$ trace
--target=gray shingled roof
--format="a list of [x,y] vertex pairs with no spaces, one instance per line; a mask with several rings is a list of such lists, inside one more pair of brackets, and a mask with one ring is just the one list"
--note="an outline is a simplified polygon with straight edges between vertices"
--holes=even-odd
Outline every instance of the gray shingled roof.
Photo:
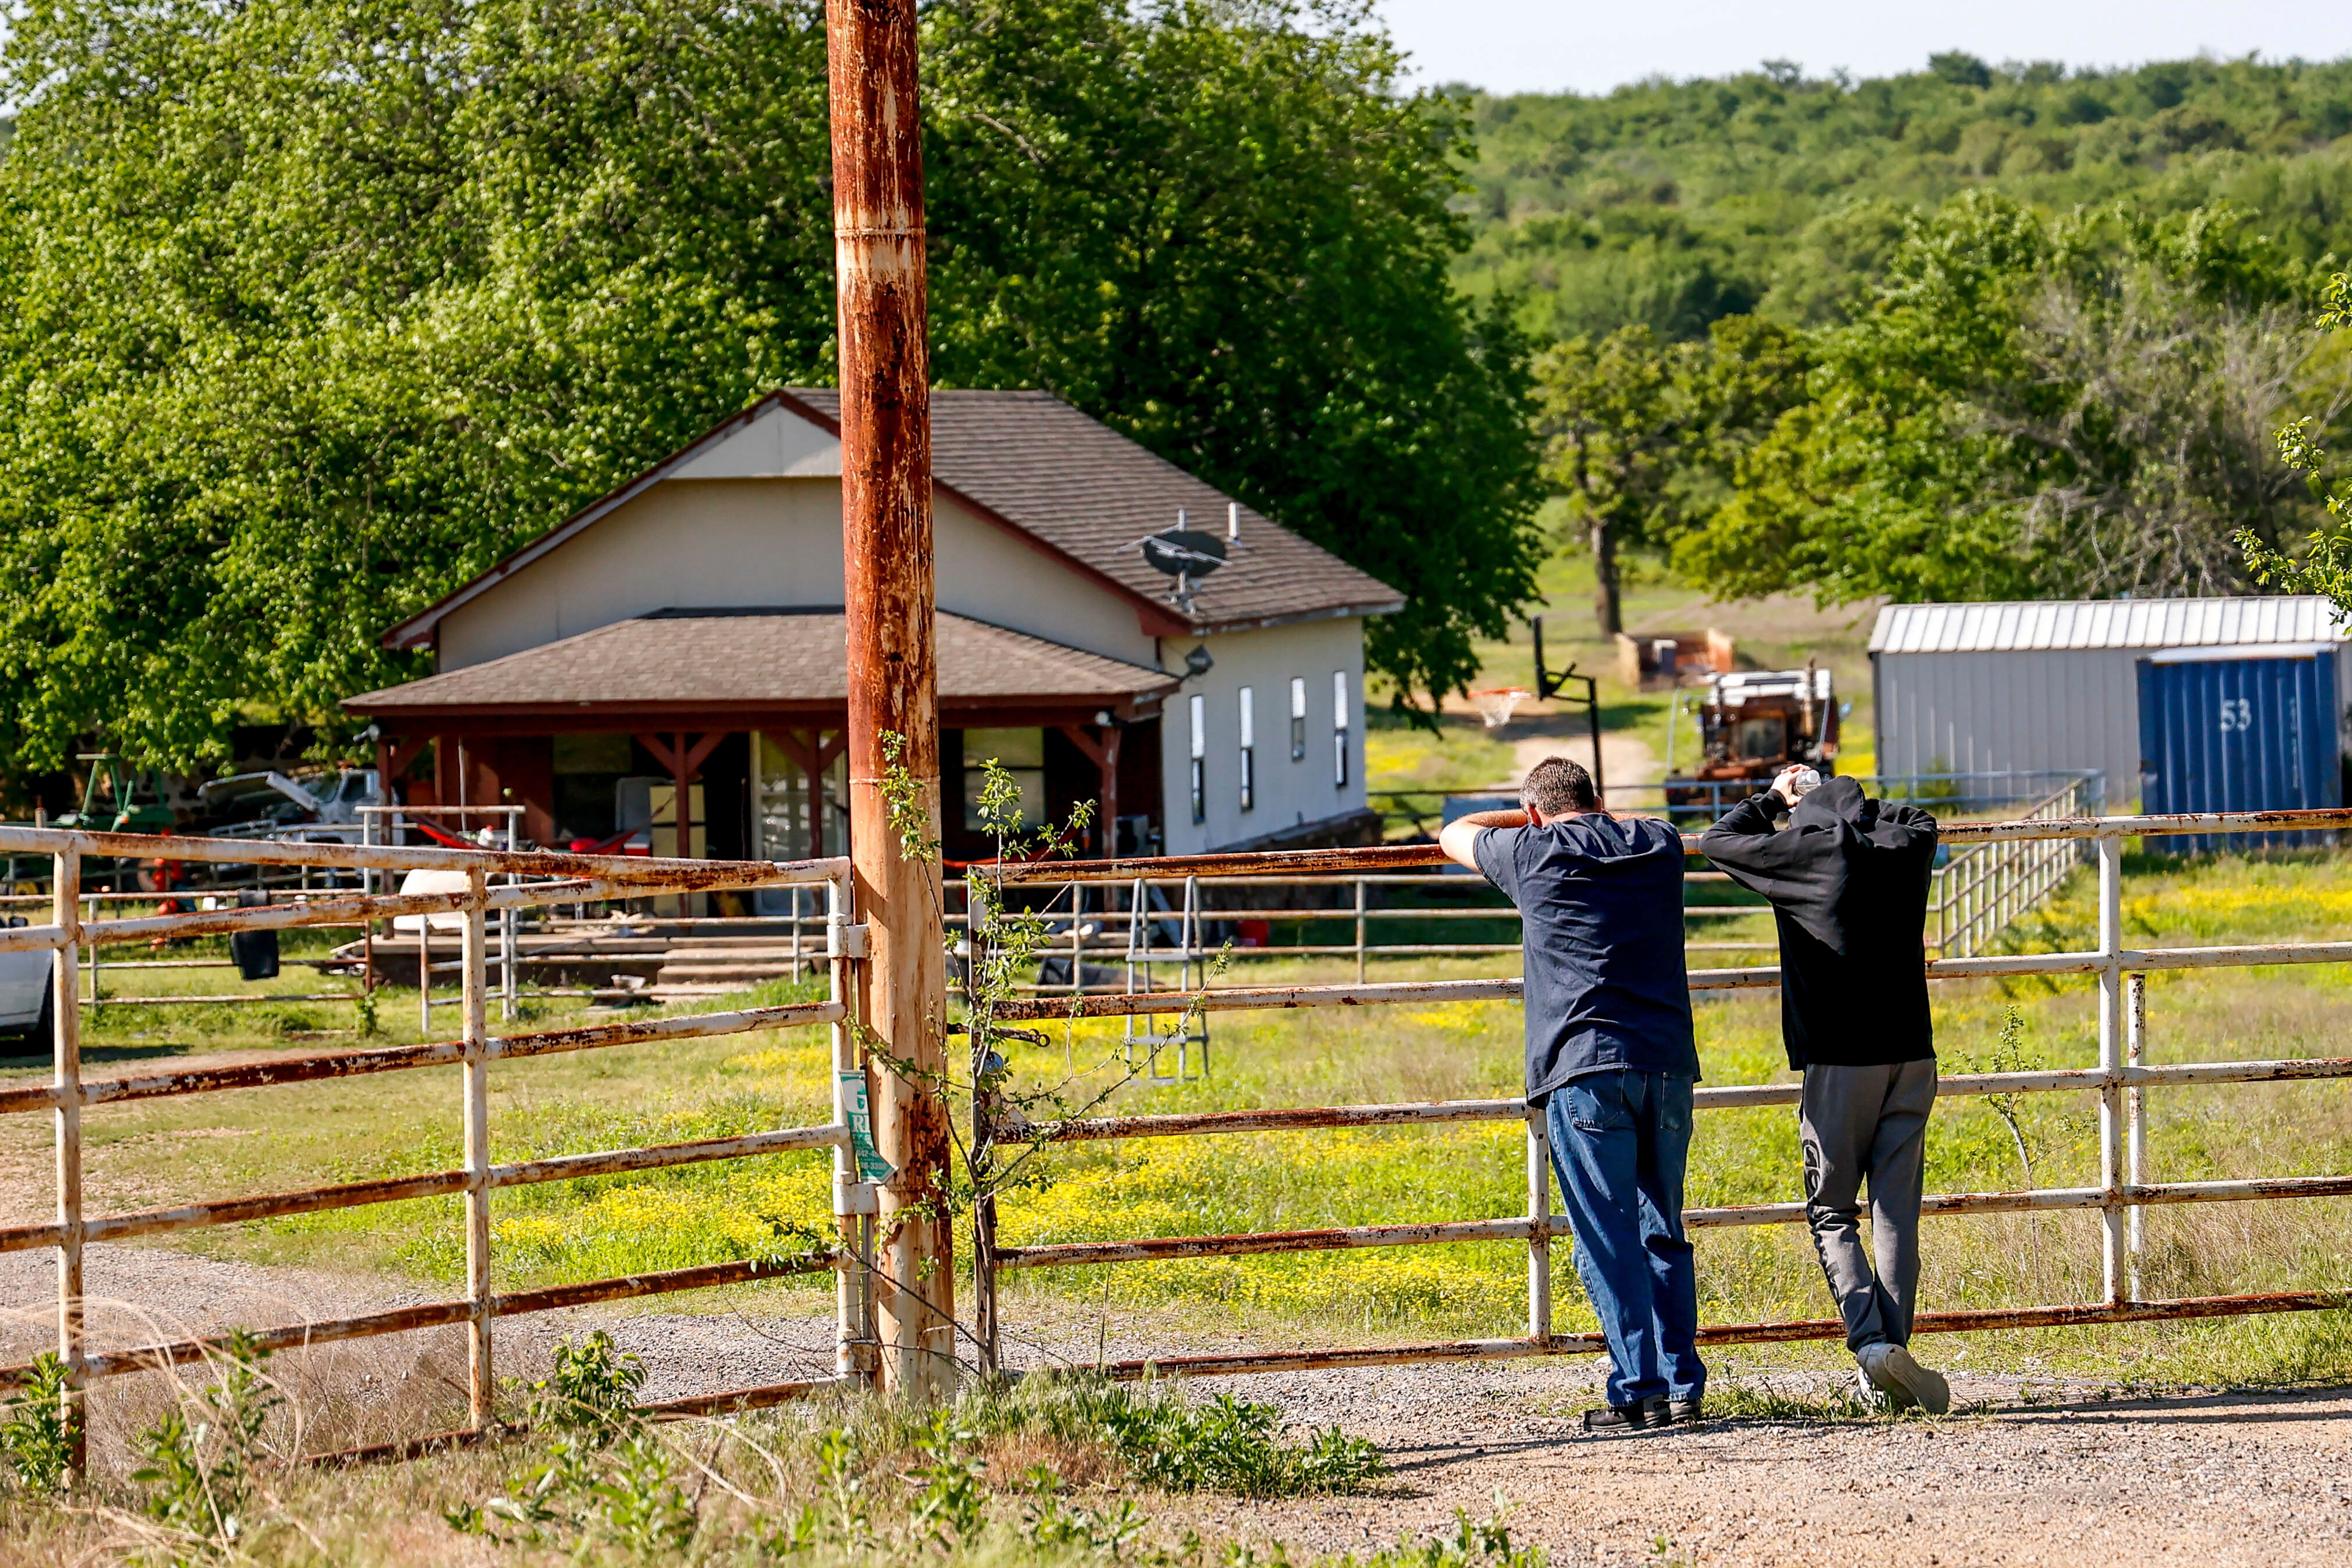
[[[1144,563],[1139,544],[1143,536],[1174,527],[1181,508],[1192,527],[1224,536],[1229,501],[1221,491],[1047,393],[1033,391],[940,390],[931,396],[934,479],[1117,582],[1181,614],[1167,597],[1173,582]],[[1190,622],[1201,630],[1328,614],[1381,612],[1401,607],[1398,591],[1246,507],[1242,507],[1240,541],[1223,566],[1197,585]],[[791,389],[789,394],[837,422],[840,397],[835,389]]]
[[[842,612],[668,610],[623,621],[486,662],[345,700],[348,710],[394,716],[418,710],[837,704],[846,701],[845,626]],[[1172,691],[1177,680],[1159,671],[1078,650],[956,615],[942,612],[938,617],[938,679],[942,704],[1097,701]]]

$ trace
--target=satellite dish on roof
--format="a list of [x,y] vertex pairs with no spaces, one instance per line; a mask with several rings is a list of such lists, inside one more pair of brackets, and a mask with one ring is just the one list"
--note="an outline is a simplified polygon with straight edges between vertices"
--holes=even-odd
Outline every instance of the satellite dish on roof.
[[1147,536],[1136,542],[1143,546],[1143,557],[1156,570],[1176,579],[1176,588],[1167,597],[1187,615],[1192,614],[1192,585],[1225,563],[1225,541],[1185,525],[1184,508],[1176,508],[1176,526]]
[[1145,537],[1139,543],[1145,561],[1156,570],[1177,580],[1171,598],[1190,612],[1194,584],[1227,563],[1227,542],[1209,532],[1187,528],[1183,512],[1180,510],[1177,527]]

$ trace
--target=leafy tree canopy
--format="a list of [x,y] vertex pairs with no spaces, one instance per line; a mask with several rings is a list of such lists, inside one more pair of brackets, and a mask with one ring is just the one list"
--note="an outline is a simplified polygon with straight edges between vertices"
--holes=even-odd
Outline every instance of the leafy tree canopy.
[[2225,204],[2245,212],[2294,259],[2352,254],[2352,62],[2174,61],[2117,70],[2072,70],[2050,62],[1996,66],[1958,52],[1936,56],[1926,71],[1884,79],[1811,78],[1786,61],[1723,79],[1643,82],[1603,95],[1468,95],[1477,147],[1473,194],[1460,202],[1477,232],[1457,272],[1474,294],[1519,292],[1521,322],[1539,336],[1569,337],[1642,322],[1664,338],[1696,338],[1714,318],[1758,309],[1796,325],[1840,323],[1883,281],[1909,210],[1936,207],[1967,189],[1990,189],[2050,213],[2102,205],[2126,195],[2141,212],[2157,216]]
[[1909,225],[1889,260],[1889,279],[1851,324],[1819,333],[1805,392],[1738,460],[1732,500],[1674,542],[1677,566],[1723,593],[1758,594],[1806,585],[1827,598],[2030,598],[2228,593],[2250,586],[2234,534],[2274,546],[2322,520],[2310,484],[2277,457],[2273,432],[2299,414],[2314,433],[2340,430],[2352,405],[2352,366],[2309,315],[2322,281],[2311,268],[2225,208],[2150,220],[2124,206],[2053,220],[1992,193],[1972,193]]
[[[2331,600],[2347,624],[2352,624],[2352,475],[2315,438],[2313,428],[2321,421],[2307,414],[2277,431],[2278,456],[2283,464],[2304,479],[2314,498],[2323,506],[2328,521],[2305,537],[2300,556],[2249,528],[2237,535],[2250,571],[2257,581],[2284,592],[2319,595]],[[2321,330],[2352,330],[2352,274],[2338,272],[2328,280],[2315,325]]]
[[1567,501],[1568,521],[1586,537],[1595,565],[1597,626],[1605,636],[1621,631],[1618,550],[1625,545],[1667,546],[1713,518],[1731,494],[1740,461],[1789,407],[1801,400],[1813,351],[1804,335],[1764,318],[1744,315],[1718,318],[1703,341],[1662,342],[1644,325],[1625,326],[1598,341],[1580,336],[1546,350],[1536,362],[1546,479]]
[[[338,698],[417,669],[375,647],[377,632],[774,384],[832,379],[833,305],[822,11],[809,1],[637,0],[556,8],[520,0],[37,0],[19,10],[1,86],[25,108],[0,178],[0,558],[19,587],[0,614],[0,753],[42,767],[95,728],[138,758],[184,763],[216,754],[232,721],[257,709],[331,723]],[[1373,626],[1371,658],[1410,692],[1456,687],[1532,584],[1534,478],[1524,345],[1508,322],[1465,308],[1447,280],[1465,233],[1451,213],[1466,127],[1450,100],[1402,94],[1386,40],[1347,5],[1281,0],[941,0],[926,16],[936,371],[950,385],[1045,385],[1406,590],[1412,608]]]

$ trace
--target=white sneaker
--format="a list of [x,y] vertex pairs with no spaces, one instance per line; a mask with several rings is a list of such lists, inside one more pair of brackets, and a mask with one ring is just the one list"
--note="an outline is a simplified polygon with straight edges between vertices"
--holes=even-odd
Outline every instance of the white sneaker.
[[1856,1354],[1862,1373],[1900,1408],[1915,1404],[1937,1416],[1948,1414],[1951,1405],[1948,1384],[1942,1375],[1919,1364],[1903,1346],[1881,1342],[1864,1345]]

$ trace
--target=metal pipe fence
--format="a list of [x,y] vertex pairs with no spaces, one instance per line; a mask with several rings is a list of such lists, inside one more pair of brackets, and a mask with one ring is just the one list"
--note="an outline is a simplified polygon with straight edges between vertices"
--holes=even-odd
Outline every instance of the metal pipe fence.
[[[79,888],[83,858],[124,853],[120,836],[0,828],[0,849],[53,860],[50,920],[0,931],[0,951],[50,952],[59,999],[51,1082],[0,1089],[0,1114],[51,1113],[56,1131],[56,1218],[0,1228],[0,1252],[48,1248],[58,1254],[58,1344],[74,1401],[91,1379],[198,1360],[216,1341],[91,1347],[82,1321],[83,1256],[89,1243],[441,1195],[461,1199],[466,1289],[448,1300],[259,1331],[259,1343],[285,1349],[437,1326],[464,1327],[468,1347],[468,1433],[491,1427],[493,1323],[505,1316],[789,1276],[836,1275],[834,1376],[697,1396],[678,1409],[770,1403],[845,1383],[868,1384],[881,1360],[873,1289],[879,1192],[852,1155],[866,1074],[849,1023],[865,929],[856,922],[848,861],[719,862],[324,844],[206,843],[179,852],[340,871],[462,870],[465,886],[447,892],[328,894],[289,905],[96,918]],[[2122,843],[2127,837],[2330,829],[2352,826],[2352,810],[2160,817],[2032,818],[1948,826],[1948,844],[2091,845],[2098,865],[2098,944],[2085,951],[1922,958],[1931,979],[2085,973],[2099,984],[2098,1066],[1943,1077],[1940,1095],[2086,1092],[2098,1096],[2100,1173],[2096,1185],[1933,1194],[1925,1208],[1937,1215],[2079,1211],[2101,1215],[2101,1300],[1921,1315],[1920,1331],[1954,1331],[2299,1310],[2352,1305],[2352,1291],[2301,1291],[2147,1300],[2138,1287],[2139,1215],[2153,1205],[2352,1195],[2352,1174],[2315,1174],[2190,1182],[2147,1181],[2148,1089],[2352,1079],[2352,1058],[2150,1064],[2144,1059],[2145,974],[2162,970],[2352,962],[2352,942],[2134,949],[2121,942]],[[456,1038],[104,1078],[83,1076],[76,970],[80,952],[129,942],[453,912],[461,916],[461,1027]],[[829,994],[822,1001],[497,1037],[488,1032],[489,919],[498,910],[760,886],[825,889]],[[323,1186],[91,1215],[82,1194],[84,1110],[103,1105],[432,1068],[457,1067],[464,1152],[459,1166]],[[1475,1241],[1517,1244],[1528,1251],[1527,1334],[1511,1338],[1150,1360],[1171,1375],[1599,1351],[1599,1336],[1555,1331],[1549,1247],[1567,1228],[1552,1212],[1543,1120],[1517,1099],[1080,1118],[1041,1130],[1050,1142],[1514,1121],[1525,1127],[1526,1208],[1518,1215],[1239,1235],[1168,1237],[981,1249],[984,1300],[1003,1270]],[[839,1247],[805,1258],[759,1258],[520,1290],[498,1290],[491,1273],[490,1194],[509,1187],[830,1147]],[[831,1121],[685,1142],[503,1162],[491,1158],[488,1084],[493,1064],[572,1052],[817,1024],[833,1029],[834,1109]],[[1519,998],[1518,980],[1478,978],[1041,996],[995,1005],[1002,1022],[1165,1015],[1172,1005],[1217,1011]],[[1259,879],[1418,877],[1437,857],[1433,846],[990,868],[982,874],[1008,889]],[[1711,1325],[1706,1343],[1832,1339],[1843,1332],[1834,1319]],[[1685,1214],[1695,1230],[1801,1223],[1801,1204],[1704,1206]],[[1797,1084],[1701,1087],[1696,1103],[1706,1111],[1793,1104]],[[1762,965],[1689,971],[1694,991],[1771,988],[1780,971]],[[1112,1363],[1113,1376],[1142,1376],[1146,1361]],[[0,1368],[0,1385],[22,1384],[30,1367]]]
[[[174,842],[172,854],[189,860],[318,868],[338,873],[459,871],[464,886],[446,892],[329,895],[293,904],[100,919],[88,913],[80,882],[84,861],[152,848],[152,841],[121,835],[0,826],[0,852],[50,858],[51,910],[47,923],[0,928],[0,952],[50,952],[56,1000],[52,1081],[0,1089],[0,1114],[49,1111],[55,1120],[55,1221],[0,1227],[0,1253],[53,1247],[58,1254],[58,1347],[73,1407],[89,1380],[200,1360],[219,1342],[199,1340],[91,1350],[83,1323],[84,1254],[89,1243],[442,1195],[462,1198],[466,1289],[457,1300],[257,1331],[260,1345],[285,1349],[438,1326],[467,1329],[470,1432],[479,1434],[495,1421],[491,1325],[501,1317],[779,1277],[832,1272],[838,1276],[834,1378],[699,1396],[701,1408],[771,1403],[837,1382],[866,1380],[875,1363],[871,1280],[876,1191],[852,1160],[853,1121],[863,1113],[863,1066],[847,1022],[865,930],[855,921],[849,861],[840,858],[780,863],[202,839]],[[79,954],[114,943],[363,922],[391,917],[455,912],[462,918],[460,1037],[421,1044],[320,1052],[259,1062],[91,1079],[82,1074]],[[829,994],[825,1000],[499,1037],[488,1029],[489,920],[500,912],[562,902],[719,889],[802,886],[825,889]],[[86,1212],[82,1113],[89,1107],[439,1067],[459,1068],[460,1168],[114,1213]],[[490,1194],[510,1187],[830,1147],[838,1247],[803,1258],[762,1258],[516,1291],[497,1290],[491,1274]],[[832,1121],[823,1125],[507,1163],[491,1160],[488,1085],[492,1065],[537,1057],[784,1027],[830,1025],[835,1065]],[[22,1384],[32,1367],[0,1367],[0,1387]]]
[[[1032,989],[1043,994],[1118,994],[1130,987],[1118,978],[1086,976],[1148,952],[1151,963],[1182,965],[1222,956],[1233,963],[1308,957],[1352,962],[1359,983],[1368,980],[1370,961],[1519,953],[1521,941],[1383,942],[1374,939],[1377,925],[1471,921],[1518,926],[1518,913],[1507,903],[1401,902],[1412,890],[1491,898],[1484,883],[1456,869],[1449,872],[1399,871],[1276,875],[1219,875],[1216,886],[1300,895],[1276,904],[1206,905],[1196,876],[1137,876],[1125,887],[1096,888],[1096,879],[1070,883],[1049,923],[1068,934],[1045,952],[1056,979],[1040,979]],[[1938,956],[1970,956],[2053,894],[2084,857],[2079,842],[2006,839],[1968,844],[1931,873],[1928,903],[1932,950]],[[1211,925],[1230,927],[1243,922],[1342,928],[1339,942],[1192,942],[1190,936]],[[2025,808],[2024,821],[2078,817],[2096,795],[2095,784],[2073,778]],[[1700,923],[1768,916],[1769,905],[1755,900],[1739,903],[1685,903],[1685,920]],[[1699,928],[1685,940],[1689,951],[1771,952],[1778,941],[1717,940]],[[948,881],[950,928],[970,931],[970,881]],[[1697,869],[1685,874],[1686,888],[1725,883],[1722,872]],[[1303,901],[1318,891],[1337,900],[1319,908]]]
[[[2011,812],[2021,803],[2038,802],[2072,782],[2083,787],[2086,810],[2094,815],[2105,810],[2105,774],[2100,770],[1996,770],[1968,773],[1853,775],[1871,795],[1918,805],[1937,812],[1988,815]],[[1604,790],[1604,803],[1612,810],[1654,812],[1680,823],[1713,819],[1768,784],[1769,779],[1705,779],[1689,776],[1670,776],[1644,782],[1612,784]],[[1507,782],[1476,787],[1367,790],[1367,801],[1392,823],[1406,823],[1433,832],[1450,799],[1488,797],[1515,802],[1517,786]]]
[[[1962,846],[2089,846],[2098,866],[2097,947],[2088,951],[1922,958],[1931,980],[2082,973],[2097,977],[2097,1067],[1941,1076],[1938,1095],[2090,1092],[2098,1096],[2100,1179],[2095,1186],[1931,1194],[1923,1207],[1933,1215],[2089,1210],[2101,1215],[2101,1300],[1920,1314],[1917,1331],[1936,1332],[2184,1319],[2352,1306],[2352,1291],[2305,1291],[2143,1300],[2138,1286],[2139,1215],[2152,1205],[2352,1195],[2352,1173],[2162,1183],[2146,1181],[2147,1089],[2352,1079],[2352,1058],[2150,1065],[2144,1062],[2145,974],[2158,971],[2352,962],[2352,942],[2294,942],[2135,950],[2122,945],[2122,847],[2126,837],[2352,827],[2352,810],[2074,818],[2049,815],[1947,826],[1943,841]],[[1483,1359],[1602,1351],[1600,1335],[1558,1333],[1552,1325],[1548,1246],[1569,1229],[1549,1213],[1549,1164],[1542,1114],[1516,1099],[1083,1118],[1028,1131],[1050,1142],[1514,1121],[1526,1126],[1527,1207],[1522,1215],[1252,1234],[1192,1236],[981,1248],[982,1266],[1015,1269],[1085,1267],[1170,1259],[1484,1241],[1520,1243],[1528,1248],[1528,1332],[1522,1337],[1401,1346],[1341,1347],[1279,1353],[1146,1358],[1112,1364],[1113,1376],[1203,1375],[1440,1359]],[[1380,848],[992,868],[986,873],[1003,887],[1251,876],[1274,858],[1289,875],[1401,872],[1437,858],[1433,845]],[[1518,980],[1471,980],[1199,989],[1181,1001],[1208,1012],[1521,998]],[[1170,994],[1050,996],[995,1004],[993,1017],[1007,1024],[1168,1013]],[[1702,1343],[1842,1339],[1843,1325],[1834,1319],[1717,1325],[1701,1331]],[[1697,1208],[1685,1214],[1693,1229],[1803,1223],[1801,1202]],[[1699,1088],[1695,1105],[1707,1111],[1796,1103],[1798,1083]],[[1778,966],[1689,971],[1693,991],[1778,987]]]
[[[1937,957],[1965,957],[1980,952],[2001,931],[2052,894],[2083,859],[2079,841],[2010,839],[1965,846],[1937,869],[1931,881],[1928,903],[1933,951]],[[2084,816],[2087,807],[2094,807],[2099,792],[2098,774],[2070,779],[2021,814],[2025,820],[2067,819]]]

